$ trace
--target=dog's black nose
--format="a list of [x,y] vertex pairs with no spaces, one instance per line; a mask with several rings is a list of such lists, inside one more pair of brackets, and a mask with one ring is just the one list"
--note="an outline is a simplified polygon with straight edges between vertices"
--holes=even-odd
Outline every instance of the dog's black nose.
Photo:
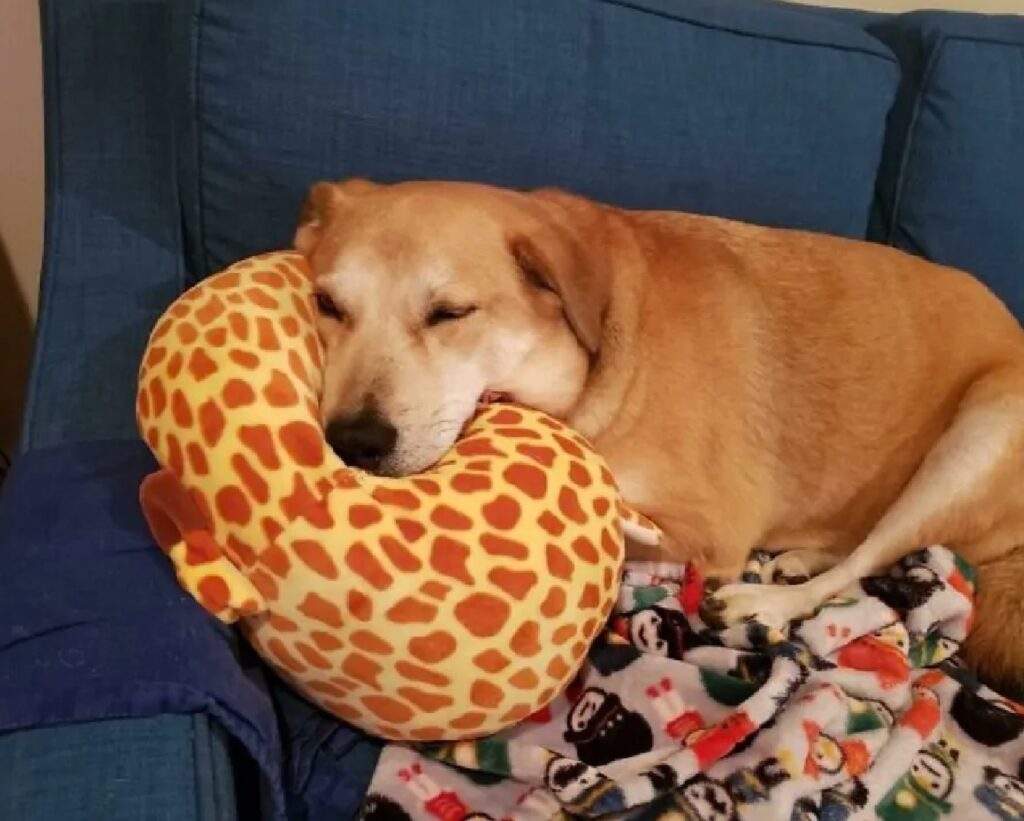
[[370,471],[374,471],[379,468],[383,460],[394,450],[398,436],[396,428],[376,411],[371,409],[363,411],[354,416],[330,421],[325,432],[326,440],[340,459],[348,465]]

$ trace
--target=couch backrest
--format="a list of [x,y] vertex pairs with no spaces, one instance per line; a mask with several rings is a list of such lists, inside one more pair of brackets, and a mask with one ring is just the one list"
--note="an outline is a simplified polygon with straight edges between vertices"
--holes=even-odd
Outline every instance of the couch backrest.
[[377,179],[434,178],[474,179],[515,187],[557,185],[622,205],[689,210],[864,237],[889,107],[898,84],[898,65],[880,42],[854,26],[782,7],[737,0],[518,0],[504,4],[474,0],[389,0],[385,2],[309,2],[305,0],[201,0],[199,7],[194,89],[195,140],[193,234],[201,274],[243,255],[288,243],[303,191],[315,179],[361,175]]
[[248,253],[288,245],[301,199],[312,180],[359,174],[386,180],[415,177],[476,179],[520,187],[555,184],[626,206],[676,208],[887,241],[977,273],[1024,317],[1024,162],[1024,20],[926,14],[892,18],[791,7],[758,0],[348,0],[44,0],[48,213],[39,331],[23,444],[31,448],[85,438],[133,437],[134,376],[149,330],[164,307],[188,282]]
[[974,273],[1000,295],[1020,318],[1024,318],[1024,17],[995,17],[929,12],[875,20],[867,28],[896,52],[903,66],[903,80],[890,122],[871,233],[872,238]]

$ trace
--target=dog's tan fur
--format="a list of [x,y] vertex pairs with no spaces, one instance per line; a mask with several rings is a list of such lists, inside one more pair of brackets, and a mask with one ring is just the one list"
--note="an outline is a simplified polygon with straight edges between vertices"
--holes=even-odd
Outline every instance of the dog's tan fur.
[[[411,473],[434,461],[451,443],[483,392],[498,391],[564,418],[590,438],[611,465],[628,499],[664,527],[670,556],[698,561],[708,573],[735,577],[754,546],[786,552],[823,573],[803,585],[765,589],[729,584],[716,597],[717,616],[728,623],[751,615],[782,623],[920,546],[943,542],[980,566],[979,618],[967,656],[988,675],[1024,684],[1024,597],[1017,593],[1024,560],[1024,476],[1024,331],[1003,305],[971,276],[878,245],[681,213],[624,211],[555,191],[522,193],[469,184],[424,182],[385,186],[354,181],[314,186],[296,237],[296,247],[310,258],[326,300],[344,310],[345,316],[320,320],[328,351],[325,421],[350,415],[370,400],[398,429],[398,445],[383,469]],[[431,325],[424,320],[440,303],[473,313]]]

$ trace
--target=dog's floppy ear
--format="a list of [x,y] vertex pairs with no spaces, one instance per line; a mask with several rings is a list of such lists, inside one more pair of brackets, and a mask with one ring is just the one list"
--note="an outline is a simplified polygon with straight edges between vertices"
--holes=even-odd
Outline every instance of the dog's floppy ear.
[[513,235],[509,240],[510,251],[530,285],[552,291],[560,298],[564,316],[583,348],[591,355],[597,354],[603,334],[604,321],[610,301],[611,283],[606,256],[599,251],[603,239],[595,206],[588,202],[559,192],[539,191],[529,195],[540,207],[537,213],[539,219],[528,228]]
[[377,188],[377,184],[364,179],[354,178],[343,182],[322,181],[315,183],[310,189],[300,211],[298,226],[293,241],[294,248],[307,257],[311,254],[320,240],[324,227],[339,210],[354,197]]

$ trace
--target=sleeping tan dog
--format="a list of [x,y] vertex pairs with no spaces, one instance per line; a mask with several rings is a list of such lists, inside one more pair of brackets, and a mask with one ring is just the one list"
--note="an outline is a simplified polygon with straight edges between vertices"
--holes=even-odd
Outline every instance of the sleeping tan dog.
[[470,184],[417,182],[386,186],[356,180],[313,186],[294,241],[318,274],[318,309],[328,357],[322,410],[328,439],[344,460],[382,473],[403,474],[423,470],[449,448],[481,399],[503,396],[557,415],[586,435],[610,463],[626,498],[664,527],[669,558],[698,561],[707,574],[734,579],[754,546],[778,551],[777,570],[814,577],[794,586],[726,585],[708,603],[705,614],[724,624],[754,617],[777,626],[806,613],[862,576],[877,572],[920,546],[943,542],[980,567],[979,618],[966,653],[989,679],[1024,684],[1024,549],[1024,486],[1024,332],[1003,304],[970,276],[878,245],[680,213],[625,211],[552,190],[523,193]]

